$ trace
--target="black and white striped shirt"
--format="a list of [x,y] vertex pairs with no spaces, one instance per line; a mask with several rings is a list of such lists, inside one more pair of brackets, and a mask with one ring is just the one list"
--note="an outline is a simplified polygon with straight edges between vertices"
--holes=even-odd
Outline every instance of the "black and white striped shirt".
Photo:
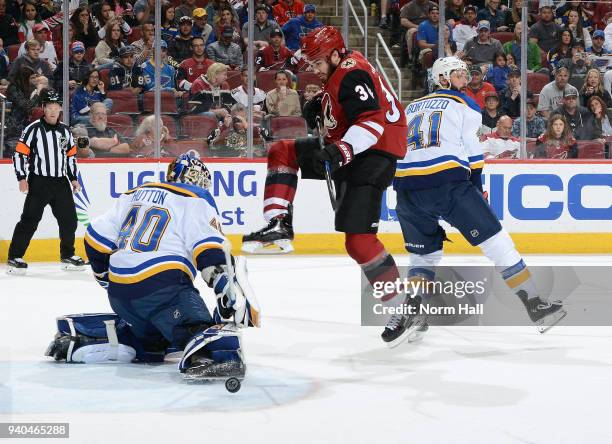
[[28,125],[24,130],[17,144],[13,160],[16,174],[18,180],[25,179],[28,174],[50,177],[62,177],[66,176],[71,180],[77,180],[76,146],[68,126],[61,122],[55,125],[49,125],[43,117]]

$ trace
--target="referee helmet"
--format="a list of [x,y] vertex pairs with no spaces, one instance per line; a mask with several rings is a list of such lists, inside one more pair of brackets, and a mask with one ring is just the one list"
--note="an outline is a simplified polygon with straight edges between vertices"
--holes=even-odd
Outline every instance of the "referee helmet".
[[61,96],[56,92],[56,91],[48,89],[43,89],[41,92],[40,97],[41,103],[44,107],[47,104],[56,103],[60,105],[60,107],[63,103]]

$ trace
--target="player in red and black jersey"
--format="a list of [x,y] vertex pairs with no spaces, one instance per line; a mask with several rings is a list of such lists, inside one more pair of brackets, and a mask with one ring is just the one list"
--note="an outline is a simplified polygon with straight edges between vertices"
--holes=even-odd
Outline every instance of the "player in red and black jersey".
[[273,69],[283,69],[291,65],[291,58],[294,53],[290,50],[282,43],[283,35],[281,30],[277,28],[271,31],[270,36],[270,44],[264,48],[258,51],[255,61],[257,71]]
[[192,57],[186,59],[181,62],[177,71],[177,84],[181,90],[190,91],[192,83],[201,76],[206,74],[207,70],[214,62],[206,57],[205,50],[205,43],[202,37],[193,37],[191,41]]
[[264,216],[270,224],[260,231],[244,236],[243,250],[253,252],[273,243],[284,251],[291,251],[293,235],[291,215],[291,207],[297,187],[297,173],[299,169],[303,179],[324,179],[325,163],[329,163],[338,194],[336,198],[335,230],[346,233],[345,244],[348,253],[362,268],[370,282],[395,279],[397,272],[394,261],[377,237],[383,193],[393,180],[397,160],[404,157],[407,147],[407,122],[399,102],[384,80],[358,51],[347,51],[339,31],[332,27],[322,27],[308,34],[302,39],[301,54],[324,83],[321,93],[305,104],[304,115],[313,128],[318,115],[324,126],[324,147],[320,146],[319,138],[301,138],[276,142],[270,148],[268,156],[268,169],[264,198]]

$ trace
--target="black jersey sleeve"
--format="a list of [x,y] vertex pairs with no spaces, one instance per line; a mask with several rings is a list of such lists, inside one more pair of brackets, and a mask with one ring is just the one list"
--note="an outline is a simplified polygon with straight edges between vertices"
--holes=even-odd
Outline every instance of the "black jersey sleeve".
[[357,121],[359,116],[366,112],[375,111],[380,109],[379,100],[372,78],[366,71],[360,69],[356,69],[345,75],[340,84],[338,100],[342,107],[350,125]]

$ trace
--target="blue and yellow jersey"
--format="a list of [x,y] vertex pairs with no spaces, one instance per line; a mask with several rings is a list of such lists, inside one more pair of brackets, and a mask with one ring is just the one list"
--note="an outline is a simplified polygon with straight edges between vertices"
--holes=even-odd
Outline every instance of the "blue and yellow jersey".
[[207,266],[225,263],[225,256],[221,247],[226,237],[221,233],[218,212],[214,199],[208,191],[192,185],[162,182],[146,184],[122,194],[108,212],[92,221],[85,234],[85,248],[94,273],[100,278],[108,272],[109,292],[114,295],[146,294],[164,286],[194,279],[199,271]]
[[432,188],[447,182],[467,180],[474,175],[479,175],[484,164],[482,148],[477,135],[482,119],[480,108],[473,99],[462,93],[451,90],[441,90],[416,100],[409,104],[405,111],[408,119],[408,151],[403,160],[398,161],[394,184],[394,189],[419,189]]

